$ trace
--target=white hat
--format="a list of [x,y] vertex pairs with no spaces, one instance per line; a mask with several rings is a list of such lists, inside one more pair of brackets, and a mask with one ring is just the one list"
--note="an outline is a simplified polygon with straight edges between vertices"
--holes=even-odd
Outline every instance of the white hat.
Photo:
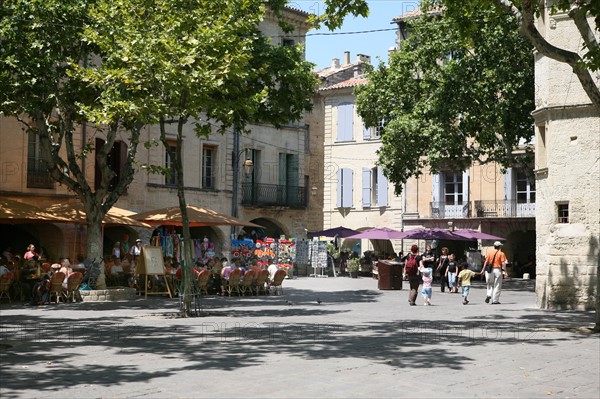
[[138,238],[137,240],[136,238],[136,242],[141,242],[142,240]]
[[495,241],[494,244],[495,247],[503,246],[503,244],[499,241]]

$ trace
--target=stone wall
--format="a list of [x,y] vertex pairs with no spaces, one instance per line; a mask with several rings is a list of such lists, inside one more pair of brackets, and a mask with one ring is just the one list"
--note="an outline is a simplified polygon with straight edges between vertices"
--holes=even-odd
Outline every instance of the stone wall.
[[119,301],[123,301],[134,300],[136,297],[136,288],[123,287],[121,288],[113,288],[101,290],[83,290],[79,291],[84,302],[98,302]]
[[[600,118],[568,65],[536,54],[536,109],[534,113],[536,128],[536,284],[537,305],[543,308],[570,309],[591,309],[595,308],[600,251],[600,170],[599,159],[600,137]],[[577,52],[582,52],[580,36],[572,20],[565,14],[550,15],[546,8],[538,23],[539,30],[553,45]],[[567,207],[569,219],[560,219],[559,207]]]

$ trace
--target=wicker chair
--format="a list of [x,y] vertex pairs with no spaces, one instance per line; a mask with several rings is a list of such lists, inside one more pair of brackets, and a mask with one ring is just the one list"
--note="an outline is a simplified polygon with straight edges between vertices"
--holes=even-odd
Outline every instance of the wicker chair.
[[287,271],[280,269],[275,272],[273,280],[269,283],[269,290],[271,294],[276,295],[277,295],[279,291],[279,295],[283,294],[283,290],[282,285],[283,281],[287,275]]
[[226,291],[230,297],[234,291],[235,292],[239,295],[240,295],[240,286],[241,282],[242,272],[240,269],[235,269],[230,272],[228,283],[225,287]]
[[254,270],[248,270],[244,275],[241,283],[240,284],[240,291],[242,295],[245,295],[247,291],[248,292],[252,295],[253,289],[253,284],[255,280],[256,276],[256,274]]
[[207,295],[208,295],[208,284],[210,280],[211,273],[207,270],[202,270],[198,275],[197,279],[197,283],[200,294]]
[[80,302],[83,300],[79,292],[79,287],[83,279],[83,274],[80,272],[74,272],[68,277],[67,282],[67,286],[66,293],[64,297],[64,301],[73,301]]
[[64,294],[63,285],[62,285],[66,275],[62,272],[55,272],[51,277],[50,284],[51,282],[49,297],[51,303],[53,295],[56,299],[57,305],[60,299],[64,302],[65,297]]
[[13,282],[15,278],[15,274],[12,272],[7,272],[0,277],[0,300],[4,297],[8,298],[10,304],[11,301],[10,290],[10,289]]
[[267,289],[266,289],[269,276],[269,274],[268,270],[260,270],[257,274],[256,278],[254,282],[253,287],[255,295],[260,295],[262,291],[262,293],[267,294]]

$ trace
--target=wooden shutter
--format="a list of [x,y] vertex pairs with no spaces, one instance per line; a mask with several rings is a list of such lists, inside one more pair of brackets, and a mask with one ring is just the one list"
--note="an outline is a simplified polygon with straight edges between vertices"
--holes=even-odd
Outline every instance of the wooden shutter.
[[389,205],[388,200],[388,181],[384,174],[381,166],[377,166],[377,207],[385,207]]
[[363,123],[363,140],[370,140],[371,138],[371,129],[366,127]]
[[351,103],[342,103],[337,106],[338,114],[338,118],[337,125],[338,129],[337,136],[337,141],[351,141],[353,138],[353,123],[354,105]]
[[515,177],[515,172],[513,168],[508,168],[504,175],[504,199],[511,202],[515,197],[515,183],[514,185]]
[[372,177],[370,168],[362,168],[362,207],[371,207],[371,183]]

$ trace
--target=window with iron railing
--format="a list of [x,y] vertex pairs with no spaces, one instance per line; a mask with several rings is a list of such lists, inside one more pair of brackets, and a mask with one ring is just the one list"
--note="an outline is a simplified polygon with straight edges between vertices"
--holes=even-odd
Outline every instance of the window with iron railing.
[[176,143],[168,143],[168,147],[165,151],[165,168],[169,168],[169,173],[165,177],[165,185],[172,186],[177,186],[176,155],[177,150]]
[[215,189],[215,167],[216,147],[212,146],[204,146],[202,150],[202,188],[209,189]]
[[27,175],[27,188],[35,188],[54,189],[54,182],[49,173],[46,161],[42,158],[38,134],[30,133],[28,135]]

